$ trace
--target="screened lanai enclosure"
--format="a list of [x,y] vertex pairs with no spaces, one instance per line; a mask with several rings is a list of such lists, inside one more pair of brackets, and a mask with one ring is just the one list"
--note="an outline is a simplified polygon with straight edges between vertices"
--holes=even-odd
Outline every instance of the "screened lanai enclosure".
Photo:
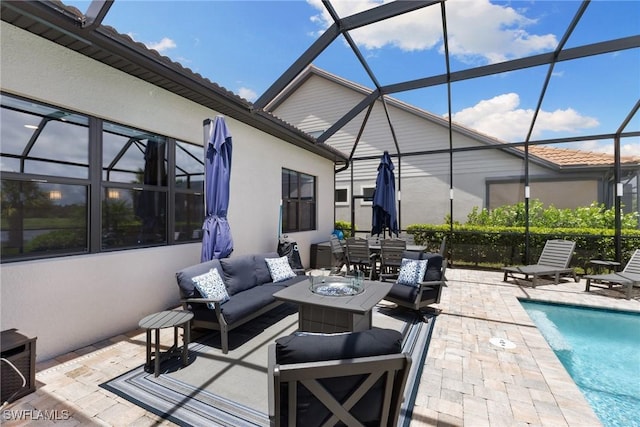
[[[349,223],[352,233],[368,234],[371,228],[371,198],[380,157],[387,150],[394,161],[399,228],[425,240],[439,241],[446,234],[454,261],[509,263],[534,261],[545,239],[555,237],[577,239],[585,259],[604,256],[622,260],[638,243],[638,195],[640,164],[640,28],[637,2],[615,1],[539,1],[535,15],[527,15],[528,2],[442,1],[341,2],[324,0],[306,2],[315,8],[316,36],[289,50],[279,46],[276,54],[289,62],[253,102],[244,100],[257,122],[273,116],[301,130],[319,146],[329,146],[347,156],[349,161],[335,163],[335,220]],[[109,16],[127,14],[128,1],[56,1],[2,2],[2,19],[81,52],[93,44],[113,51],[113,55],[95,58],[143,79],[152,79],[141,70],[150,66],[159,76],[153,83],[191,99],[205,102],[221,89],[176,60],[163,57],[124,35],[135,33],[135,28],[113,28]],[[175,19],[204,13],[213,16],[224,9],[221,1],[185,2],[150,2],[148,16],[139,16],[137,25],[155,25],[154,8]],[[243,5],[280,10],[280,20],[273,23],[287,37],[288,8],[299,7],[289,2],[239,2]],[[248,46],[227,55],[226,61],[266,48],[253,36]],[[542,31],[528,34],[525,27],[549,15],[558,17]],[[225,37],[241,39],[250,31],[238,17],[225,17],[238,20],[238,33],[228,32]],[[235,106],[210,104],[213,109],[234,117]],[[150,144],[127,140],[141,154]],[[500,26],[504,40],[486,36]],[[58,33],[41,26],[43,20],[54,24]],[[200,220],[192,217],[187,228],[191,231]],[[154,231],[146,237],[167,239]],[[171,21],[162,25],[170,35]],[[489,253],[501,254],[492,260]]]

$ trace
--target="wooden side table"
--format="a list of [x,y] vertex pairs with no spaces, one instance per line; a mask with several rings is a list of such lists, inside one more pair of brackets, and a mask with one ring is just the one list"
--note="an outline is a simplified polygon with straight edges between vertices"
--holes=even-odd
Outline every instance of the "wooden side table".
[[[152,348],[151,339],[152,331],[155,331],[154,356],[154,368],[153,370],[155,378],[159,375],[161,359],[172,356],[178,349],[178,328],[183,328],[182,363],[185,367],[188,362],[188,345],[190,341],[190,322],[193,317],[193,313],[189,311],[179,310],[170,310],[152,314],[139,321],[139,327],[146,329],[146,361],[145,370],[149,371],[151,368]],[[172,347],[165,352],[160,352],[160,329],[174,327],[174,343]]]
[[607,272],[615,272],[617,267],[621,265],[620,263],[615,261],[610,260],[590,259],[590,263],[595,266],[594,269],[596,274],[601,274],[603,269],[607,269]]

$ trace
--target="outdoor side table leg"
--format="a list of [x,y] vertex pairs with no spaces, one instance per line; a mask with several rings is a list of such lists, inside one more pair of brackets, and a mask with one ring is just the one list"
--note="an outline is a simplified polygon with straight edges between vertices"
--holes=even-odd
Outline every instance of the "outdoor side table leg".
[[160,368],[160,328],[156,328],[155,331],[155,358],[154,375],[156,378],[159,374]]
[[190,342],[190,321],[187,321],[186,324],[183,324],[183,367],[188,365],[188,346]]
[[179,325],[175,325],[177,326],[174,326],[174,348],[177,349],[178,347],[178,331]]
[[146,332],[146,369],[149,369],[151,365],[151,329],[147,329]]

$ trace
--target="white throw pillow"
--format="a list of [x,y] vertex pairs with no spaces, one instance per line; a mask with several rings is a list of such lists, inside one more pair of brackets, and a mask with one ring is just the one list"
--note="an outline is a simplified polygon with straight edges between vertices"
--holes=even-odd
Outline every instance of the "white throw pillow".
[[422,282],[427,269],[428,260],[416,260],[403,258],[401,264],[399,275],[396,283],[411,286],[418,287],[420,282]]
[[272,280],[274,283],[278,282],[283,281],[290,278],[296,277],[296,273],[292,269],[289,263],[287,256],[283,256],[279,258],[265,258],[269,269]]
[[[213,299],[220,302],[221,304],[229,300],[229,296],[225,285],[217,269],[212,267],[209,272],[192,278],[195,286],[204,299]],[[215,309],[215,304],[211,302],[207,303],[207,305],[210,309]]]

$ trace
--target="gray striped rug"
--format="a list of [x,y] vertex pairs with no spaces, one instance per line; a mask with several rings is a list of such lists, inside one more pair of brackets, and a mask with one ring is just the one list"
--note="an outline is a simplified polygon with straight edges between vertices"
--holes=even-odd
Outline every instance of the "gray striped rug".
[[[189,365],[183,368],[178,357],[168,360],[161,365],[162,374],[156,377],[151,373],[144,372],[143,365],[100,385],[104,388],[178,425],[185,426],[269,426],[267,399],[267,348],[276,338],[295,332],[297,325],[296,307],[285,304],[259,318],[230,332],[230,352],[225,355],[221,353],[218,333],[209,333],[193,340],[189,347]],[[377,327],[396,329],[402,331],[404,336],[403,351],[411,355],[412,363],[399,425],[409,425],[435,318],[424,319],[413,312],[380,305],[373,312],[373,324]]]

